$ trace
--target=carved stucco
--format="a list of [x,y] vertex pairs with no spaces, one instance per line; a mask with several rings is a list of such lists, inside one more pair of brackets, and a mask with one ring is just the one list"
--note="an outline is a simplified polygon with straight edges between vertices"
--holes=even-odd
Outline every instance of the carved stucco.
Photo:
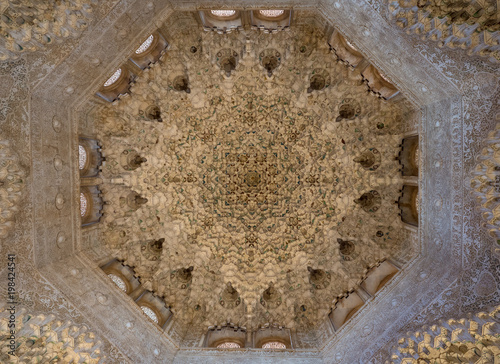
[[[407,241],[407,234],[394,203],[403,184],[395,158],[402,135],[402,121],[409,112],[396,105],[369,95],[360,74],[334,61],[319,28],[298,26],[294,30],[277,34],[270,39],[254,31],[233,33],[222,40],[216,33],[184,34],[182,44],[173,41],[165,59],[140,75],[127,97],[94,113],[95,126],[106,160],[102,175],[104,182],[101,186],[106,203],[100,226],[100,239],[115,256],[134,269],[144,286],[150,287],[171,306],[177,320],[202,333],[211,325],[224,323],[228,317],[241,325],[253,328],[274,321],[307,332],[326,318],[334,298],[357,287],[369,267],[384,259],[393,257],[402,262],[408,261],[415,250]],[[282,65],[270,79],[259,65],[259,55],[268,48],[282,55]],[[316,289],[309,283],[307,265],[329,272],[331,283],[326,289]],[[216,61],[232,46],[228,55],[243,54],[231,77],[225,76]],[[259,300],[272,281],[283,306],[270,308],[261,304]],[[151,259],[142,247],[147,240],[165,238],[165,244],[156,259]],[[174,272],[194,264],[193,281],[182,291]],[[371,147],[376,153],[372,168],[364,168],[354,160]],[[242,299],[233,307],[221,292],[229,281]],[[170,81],[180,75],[189,78],[190,94],[174,89]],[[326,89],[308,93],[310,79],[323,74]],[[342,105],[360,109],[350,120],[336,120]],[[132,171],[124,162],[137,153],[148,160]],[[162,122],[148,120],[144,115],[152,105],[161,109]],[[131,207],[127,200],[133,191],[148,200],[144,205]],[[353,243],[353,253],[341,255],[338,242],[340,238]],[[191,44],[198,44],[201,54],[192,54]],[[308,53],[299,51],[304,46],[313,48]],[[384,238],[376,238],[377,231],[382,231]]]
[[[389,358],[391,346],[407,331],[415,331],[423,325],[469,312],[475,312],[499,302],[498,261],[491,253],[491,239],[483,228],[468,179],[476,163],[475,158],[484,146],[482,141],[498,120],[498,80],[498,70],[487,61],[468,56],[461,50],[437,49],[435,44],[399,29],[387,18],[387,3],[378,1],[349,3],[326,1],[305,5],[316,8],[345,35],[412,100],[420,106],[422,116],[419,128],[421,140],[421,182],[422,208],[419,244],[422,256],[406,267],[339,332],[333,334],[326,329],[316,340],[323,344],[319,360],[316,353],[299,354],[312,357],[302,361],[381,363]],[[84,248],[93,259],[106,258],[107,253],[99,249],[93,229],[80,238],[77,193],[78,187],[76,170],[78,118],[75,112],[77,100],[98,87],[146,35],[168,18],[168,5],[152,1],[153,12],[139,3],[122,1],[109,12],[98,7],[101,15],[76,42],[75,48],[54,46],[51,50],[24,56],[13,63],[2,63],[2,70],[16,64],[16,71],[5,70],[14,81],[24,76],[23,88],[12,88],[4,99],[8,110],[0,124],[2,138],[9,139],[24,165],[29,166],[27,188],[8,244],[1,243],[2,257],[14,251],[22,262],[18,282],[22,304],[47,312],[56,312],[62,317],[73,317],[76,322],[88,324],[104,343],[103,351],[114,361],[155,362],[155,348],[172,359],[177,347],[157,338],[164,336],[122,297],[92,261],[75,252]],[[123,317],[135,318],[145,344],[135,346],[136,331],[124,329]],[[179,352],[179,357],[190,361],[208,362],[208,357],[201,357],[202,350],[186,349]],[[97,303],[96,293],[110,295],[114,308]],[[61,212],[56,211],[54,203],[57,193],[62,193],[66,201]],[[71,282],[71,267],[83,270],[78,286]],[[63,170],[54,172],[53,159],[56,153],[62,157]],[[193,2],[176,1],[173,8],[194,9]],[[218,353],[214,360],[229,360],[236,357],[231,353]],[[221,2],[203,3],[203,7],[220,8]],[[58,134],[54,128],[54,115],[62,124]],[[126,26],[128,31],[117,37],[117,29]],[[294,2],[271,2],[278,7]],[[100,67],[96,67],[90,59],[99,59]],[[2,273],[2,284],[6,286],[5,269]],[[64,187],[68,180],[73,187]]]

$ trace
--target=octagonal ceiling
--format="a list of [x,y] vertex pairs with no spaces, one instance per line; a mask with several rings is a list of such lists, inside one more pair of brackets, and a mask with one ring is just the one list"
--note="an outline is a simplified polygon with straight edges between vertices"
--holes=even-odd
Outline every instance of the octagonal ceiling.
[[[403,120],[409,113],[403,102],[391,103],[370,94],[361,74],[334,60],[322,29],[317,25],[295,24],[290,31],[270,35],[254,31],[240,31],[225,35],[200,30],[195,20],[197,13],[173,14],[184,21],[169,23],[169,33],[176,34],[164,59],[140,75],[127,97],[94,111],[94,122],[106,161],[101,176],[105,182],[100,186],[106,203],[100,225],[100,240],[114,256],[133,269],[143,285],[162,297],[180,322],[202,332],[211,326],[224,324],[228,319],[244,327],[254,328],[272,324],[309,332],[326,320],[335,298],[357,289],[370,268],[387,258],[406,263],[413,252],[396,203],[403,183],[396,158],[403,135]],[[238,60],[229,76],[221,65],[226,54]],[[275,59],[278,65],[269,76],[262,63],[266,55]],[[144,118],[152,107],[159,109],[161,122]],[[187,283],[177,274],[190,266],[194,268]],[[180,77],[189,84],[189,93],[174,85]],[[153,252],[148,247],[159,239],[165,239],[161,248]],[[320,80],[318,90],[309,89],[315,78]],[[311,16],[306,12],[299,12],[294,16],[299,19]],[[148,199],[143,205],[136,205],[135,197]],[[146,162],[136,163],[137,156],[147,158]]]
[[[2,123],[2,132],[10,133],[21,125],[22,133],[12,132],[12,139],[32,152],[32,158],[18,150],[22,163],[31,165],[29,200],[18,216],[23,226],[34,226],[12,235],[25,268],[19,280],[23,286],[20,297],[27,305],[92,324],[93,330],[105,340],[112,358],[127,358],[134,362],[170,361],[185,362],[214,362],[229,357],[243,361],[269,360],[291,362],[384,362],[389,356],[390,346],[401,332],[444,316],[455,309],[464,313],[483,304],[473,282],[484,282],[484,264],[494,266],[495,261],[481,251],[486,241],[478,231],[478,223],[462,182],[471,168],[463,155],[472,160],[484,132],[495,118],[491,98],[495,91],[483,91],[484,86],[465,74],[464,70],[481,72],[482,77],[492,77],[497,70],[476,59],[471,63],[453,53],[434,50],[425,43],[409,38],[391,25],[386,5],[381,2],[352,2],[321,1],[310,4],[289,1],[295,10],[312,9],[323,16],[312,15],[303,19],[312,27],[317,23],[321,32],[309,39],[320,39],[333,24],[420,109],[422,118],[411,114],[401,120],[403,133],[420,133],[422,166],[420,180],[421,195],[420,240],[413,232],[409,240],[421,256],[412,261],[341,330],[335,333],[325,324],[319,324],[316,330],[304,330],[305,325],[292,319],[287,323],[302,329],[296,338],[300,348],[311,348],[287,353],[263,353],[247,350],[240,354],[216,352],[200,348],[203,336],[183,325],[183,306],[178,310],[180,321],[175,321],[163,332],[146,319],[97,267],[114,256],[109,251],[132,260],[135,254],[107,243],[105,229],[87,229],[80,234],[80,217],[78,210],[79,181],[76,168],[78,135],[100,135],[111,140],[95,120],[107,120],[107,116],[93,118],[108,108],[92,98],[94,93],[152,31],[166,24],[166,29],[177,22],[192,25],[181,12],[173,13],[173,9],[195,11],[199,3],[176,1],[173,5],[154,0],[144,6],[143,2],[110,3],[98,9],[97,19],[71,48],[65,48],[51,58],[47,52],[33,57],[25,56],[15,68],[16,81],[28,79],[32,89],[14,88],[9,95],[25,102],[9,104],[20,116]],[[287,97],[288,108],[311,110],[320,115],[311,122],[300,121],[312,135],[318,135],[318,147],[324,148],[325,138],[316,126],[332,124],[334,129],[325,128],[324,133],[339,142],[333,130],[338,129],[339,135],[352,136],[352,130],[327,119],[332,109],[307,104],[309,99],[321,102],[325,94],[342,98],[342,88],[330,87],[301,97]],[[275,180],[262,178],[261,169],[232,172],[227,185],[254,191],[256,200],[261,183]],[[335,164],[337,176],[346,176],[354,170],[367,174],[352,162],[354,147],[338,160],[343,152],[332,146],[328,156]],[[254,63],[255,69],[246,69],[243,56],[239,67],[225,83],[230,91],[238,75],[257,75],[260,80],[267,80],[262,68]],[[200,101],[196,109],[209,110],[205,100],[194,92],[187,96],[168,91],[168,96],[191,109],[195,95]],[[260,323],[258,296],[267,282],[259,282],[245,301],[253,302],[254,311],[248,322]],[[150,189],[151,204],[170,206],[155,200],[154,196],[174,197],[168,186],[159,184],[161,189]],[[121,116],[135,115],[132,95],[116,105]],[[153,169],[154,156],[165,144],[148,148],[151,158],[138,172],[157,175]],[[177,247],[187,246],[180,233],[191,226],[179,223],[170,241]],[[166,272],[191,265],[182,256],[196,253],[182,251],[175,265],[162,268]],[[332,188],[328,192],[337,209],[349,212],[350,201],[337,202],[337,191]],[[367,140],[375,143],[388,135],[366,135],[371,123],[365,119],[360,126]],[[355,180],[350,186],[343,178],[344,192],[351,200],[354,189],[368,182]],[[248,283],[246,275],[233,274],[235,288],[241,293]],[[208,119],[198,123],[223,130],[229,123]],[[189,129],[183,125],[168,132],[195,136],[196,125]],[[211,60],[191,60],[211,67],[216,77],[225,80]],[[152,181],[123,180],[131,186],[152,188]],[[266,96],[259,101],[261,108],[271,103],[264,89],[245,91]],[[221,88],[222,110],[227,115],[236,114],[227,107],[228,97]],[[209,75],[189,73],[194,85],[196,79],[212,84]],[[341,281],[347,286],[360,275],[355,269]],[[160,75],[175,64],[169,58],[165,64],[155,66]],[[311,201],[316,190],[304,185],[304,200]],[[323,297],[316,315],[324,314],[330,297]],[[141,76],[136,86],[148,94],[144,81],[153,74],[152,69],[147,77]],[[180,33],[173,31],[168,39],[175,48]],[[278,135],[286,134],[291,126],[270,129]],[[290,174],[291,181],[310,172],[299,167],[297,175]],[[338,272],[344,266],[341,262],[324,269]],[[222,307],[213,308],[216,320],[222,320]],[[274,315],[278,319],[296,316],[278,311]],[[200,140],[189,140],[193,147],[206,148]],[[196,321],[200,328],[211,320],[206,316]],[[284,3],[270,1],[264,6],[286,7]],[[376,182],[388,186],[397,182],[394,178]],[[267,123],[278,118],[266,116],[255,123]],[[227,177],[226,169],[221,169],[212,178]],[[286,73],[286,58],[275,76]],[[115,139],[109,150],[122,153]],[[219,3],[204,3],[204,8],[221,8]],[[167,223],[168,211],[163,210],[157,215]],[[327,62],[318,68],[342,69]],[[151,125],[149,131],[164,132],[159,125]],[[371,108],[379,101],[373,100],[360,106]],[[312,160],[307,149],[299,158]],[[280,305],[295,306],[292,297]],[[272,84],[280,95],[290,93]],[[302,88],[307,84],[307,75],[301,75]],[[402,254],[381,249],[378,254]],[[340,80],[357,79],[340,73]],[[205,212],[203,203],[198,203],[198,211]],[[236,45],[244,40],[232,35]],[[391,164],[383,158],[381,169]],[[120,110],[123,104],[131,106],[131,110]],[[203,269],[192,270],[196,288],[196,273]],[[217,192],[222,193],[226,187],[219,184]],[[306,246],[302,256],[312,255]],[[183,297],[174,297],[171,301],[182,302]],[[355,82],[348,87],[356,94]],[[181,60],[186,56],[174,48]],[[257,39],[254,43],[259,47],[265,44]],[[244,6],[255,7],[259,5],[245,2]],[[177,140],[172,147],[182,150]],[[368,241],[354,241],[368,247]],[[335,252],[330,252],[332,259],[339,259]],[[169,150],[161,158],[174,155]],[[279,287],[277,291],[286,297],[285,291]],[[135,143],[144,148],[144,140]],[[240,232],[239,241],[247,236]],[[239,144],[248,149],[248,142]],[[147,239],[160,238],[151,234]]]

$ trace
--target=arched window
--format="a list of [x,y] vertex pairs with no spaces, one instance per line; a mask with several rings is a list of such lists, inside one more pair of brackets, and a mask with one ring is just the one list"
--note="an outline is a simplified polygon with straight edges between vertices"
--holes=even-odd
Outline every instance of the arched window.
[[87,226],[99,222],[102,215],[102,211],[103,203],[100,191],[97,186],[81,186],[80,191],[80,208],[81,222],[82,226]]
[[403,176],[413,176],[418,177],[419,163],[419,139],[418,135],[415,135],[404,138],[401,143],[401,148],[398,157],[399,162],[402,167],[401,171]]
[[332,310],[329,315],[330,320],[334,328],[334,330],[338,330],[343,325],[363,306],[364,302],[357,292],[347,292],[342,295],[335,300],[335,304]]
[[90,177],[96,177],[100,171],[100,167],[102,163],[103,159],[101,152],[101,147],[97,140],[83,137],[80,137],[78,147],[78,159],[79,173],[81,178]]
[[419,163],[419,150],[418,143],[417,143],[414,149],[413,154],[413,162],[414,166],[418,169]]
[[372,65],[370,65],[362,71],[363,82],[368,86],[369,91],[381,98],[385,100],[391,99],[397,95],[399,91],[392,82],[387,79],[381,72]]
[[126,284],[121,278],[116,275],[112,274],[108,274],[108,276],[122,291],[127,292],[127,288]]
[[157,62],[168,48],[168,43],[162,35],[157,31],[152,32],[146,39],[135,51],[130,57],[130,60],[140,68],[143,70],[149,67],[153,64]]
[[386,260],[373,267],[368,269],[366,275],[361,284],[361,287],[368,293],[372,296],[376,294],[398,271],[398,268]]
[[271,341],[264,343],[262,346],[263,349],[286,349],[286,345],[285,344],[278,341]]
[[329,40],[328,43],[339,61],[347,66],[351,68],[355,68],[359,65],[363,64],[364,57],[352,43],[341,34],[335,30]]
[[122,69],[120,67],[119,69],[115,71],[113,75],[104,83],[104,87],[107,87],[113,84],[118,80],[122,73]]
[[159,323],[158,318],[155,312],[150,308],[145,306],[141,306],[142,311],[154,322],[157,324]]
[[88,200],[85,194],[84,193],[80,193],[80,207],[81,217],[83,218],[87,215],[88,209]]
[[221,327],[215,326],[210,326],[206,335],[206,346],[209,347],[223,349],[233,349],[245,347],[247,335],[246,329],[230,323],[226,324]]
[[383,79],[388,82],[392,84],[392,83],[387,77],[386,75],[385,77],[385,74],[379,71],[379,73],[382,79]]
[[352,48],[352,49],[357,51],[357,49],[348,39],[344,38],[344,39],[348,46]]
[[[103,271],[114,283],[119,289],[130,295],[134,294],[139,295],[142,293],[141,287],[139,279],[135,275],[135,273],[132,267],[125,265],[120,261],[114,259],[100,267]],[[119,236],[123,237],[125,236],[120,234]]]
[[242,11],[233,9],[218,9],[216,10],[200,10],[199,13],[203,26],[206,31],[214,31],[220,34],[225,34],[230,32],[243,26],[242,17]]
[[260,10],[259,13],[263,16],[270,18],[273,18],[278,17],[284,14],[284,10]]
[[152,43],[154,38],[155,37],[151,34],[140,46],[135,52],[136,54],[140,54],[143,53],[148,50]]
[[125,65],[123,65],[115,71],[103,84],[96,94],[104,99],[109,102],[112,102],[119,98],[120,94],[121,95],[127,94],[130,88],[131,81],[135,78],[135,74]]
[[226,341],[228,342],[224,342],[216,346],[216,348],[221,349],[236,349],[241,348],[241,345],[235,342],[234,342]]
[[218,17],[230,17],[236,14],[236,11],[234,10],[211,10],[211,14]]
[[418,186],[410,185],[404,185],[401,191],[401,195],[398,200],[398,207],[399,205],[401,219],[404,223],[415,226],[418,226],[419,204],[419,191]]
[[79,169],[82,170],[85,168],[87,161],[87,153],[85,147],[81,145],[79,145]]
[[260,30],[266,33],[273,33],[289,28],[291,24],[291,10],[277,9],[264,9],[262,10],[254,10],[250,12],[250,17],[251,25],[253,29]]

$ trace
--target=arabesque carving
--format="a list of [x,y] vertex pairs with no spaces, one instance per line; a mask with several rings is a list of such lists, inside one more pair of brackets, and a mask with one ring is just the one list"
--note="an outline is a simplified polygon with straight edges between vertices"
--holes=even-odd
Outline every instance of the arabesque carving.
[[33,2],[24,0],[10,1],[5,0],[0,3],[1,14],[0,19],[0,61],[18,58],[20,53],[27,51],[35,51],[68,37],[77,37],[89,24],[92,19],[93,10],[90,1],[73,0]]
[[389,11],[396,20],[396,24],[410,32],[414,32],[424,37],[438,42],[438,46],[467,49],[468,54],[475,54],[486,57],[490,60],[500,62],[500,20],[498,16],[498,4],[496,0],[488,0],[480,1],[476,0],[454,1],[432,0],[398,0],[389,2]]
[[0,238],[5,238],[14,226],[16,213],[19,211],[19,203],[23,195],[23,191],[26,185],[26,172],[24,168],[20,163],[19,158],[13,151],[8,141],[2,140],[0,143]]
[[500,355],[500,327],[499,323],[500,313],[500,305],[489,312],[481,312],[470,318],[452,319],[424,328],[420,331],[411,334],[399,340],[398,346],[391,356],[391,364],[448,363],[496,363]]
[[[50,362],[56,360],[60,360],[67,363],[78,363],[83,362],[91,364],[100,364],[106,362],[106,358],[100,353],[101,342],[97,340],[95,334],[88,331],[87,326],[78,326],[70,321],[58,321],[54,315],[30,314],[25,308],[15,314],[15,336],[14,345],[10,346],[11,324],[9,310],[3,308],[0,312],[0,340],[3,344],[0,353],[0,362],[5,363]],[[13,351],[14,355],[8,355]]]
[[[194,57],[190,47],[177,48],[174,43],[168,57],[145,71],[132,86],[130,96],[100,109],[96,115],[98,132],[106,159],[102,189],[109,208],[101,228],[101,238],[115,256],[134,268],[143,285],[150,287],[172,307],[175,319],[200,329],[229,318],[251,328],[267,322],[279,322],[308,331],[326,319],[334,298],[359,284],[367,266],[385,258],[398,256],[408,248],[395,201],[402,184],[396,159],[404,110],[397,105],[369,96],[360,76],[334,60],[321,32],[309,27],[299,27],[289,32],[281,32],[268,39],[256,33],[230,33],[223,38],[212,32],[204,33],[202,40],[186,33],[185,44],[196,44],[208,53],[208,57]],[[116,168],[117,162],[132,145],[140,168]],[[373,239],[379,226],[392,227],[391,239],[383,245]],[[174,75],[180,75],[189,81],[190,94],[170,86]],[[162,123],[149,123],[143,112],[152,105],[161,111]],[[194,265],[188,290],[183,290],[178,273]],[[166,240],[155,255],[147,242],[160,236]],[[128,231],[123,243],[116,242],[119,231]],[[348,236],[351,241],[338,245],[337,239]],[[355,200],[370,214],[360,212]],[[219,292],[218,304],[214,304],[214,292]],[[379,118],[383,118],[385,125],[379,128]],[[117,136],[111,131],[117,122]],[[345,119],[335,122],[339,113]],[[308,265],[317,273],[308,273]],[[352,110],[341,109],[349,104]]]

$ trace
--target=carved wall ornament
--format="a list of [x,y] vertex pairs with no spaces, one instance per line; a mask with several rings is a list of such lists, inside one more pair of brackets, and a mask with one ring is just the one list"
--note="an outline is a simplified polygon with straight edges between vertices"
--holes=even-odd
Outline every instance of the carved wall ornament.
[[359,254],[355,254],[355,245],[353,242],[345,240],[339,238],[338,237],[337,242],[339,244],[339,248],[340,256],[341,254],[343,260],[347,261],[351,261]]
[[27,51],[36,51],[42,49],[46,46],[58,42],[67,37],[77,37],[86,29],[93,18],[93,10],[91,2],[68,0],[57,2],[47,2],[41,5],[33,6],[31,1],[8,1],[0,7],[2,13],[0,17],[0,34],[3,44],[0,53],[0,61],[18,58],[21,53]]
[[[0,238],[6,238],[12,228],[14,228],[15,217],[19,210],[19,204],[25,192],[27,173],[26,169],[21,164],[18,155],[12,150],[9,142],[3,139],[0,143]],[[56,200],[56,205],[59,206]]]
[[181,268],[171,273],[171,279],[176,281],[179,282],[180,289],[185,289],[189,287],[191,283],[193,278],[192,273],[195,267],[191,266],[187,268]]
[[191,91],[191,89],[189,87],[187,78],[183,76],[179,76],[174,79],[174,81],[173,88],[178,91],[185,92],[189,94]]

